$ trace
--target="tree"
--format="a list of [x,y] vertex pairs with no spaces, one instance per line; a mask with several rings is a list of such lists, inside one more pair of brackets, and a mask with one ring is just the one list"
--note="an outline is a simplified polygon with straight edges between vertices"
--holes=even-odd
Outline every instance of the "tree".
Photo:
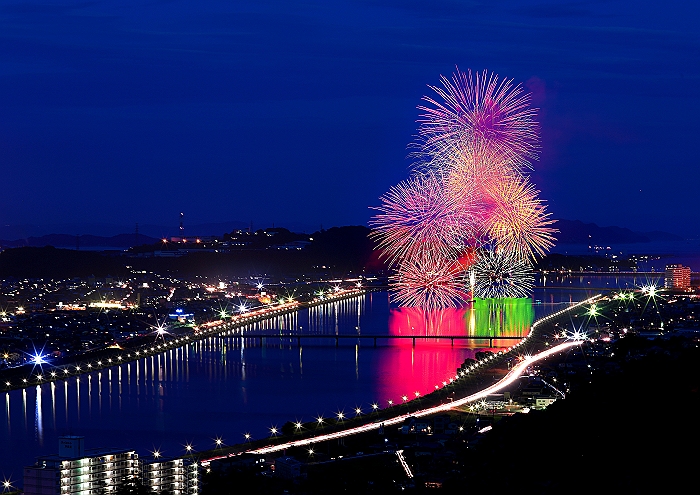
[[144,486],[139,478],[135,478],[123,477],[114,493],[117,495],[153,495],[148,488]]

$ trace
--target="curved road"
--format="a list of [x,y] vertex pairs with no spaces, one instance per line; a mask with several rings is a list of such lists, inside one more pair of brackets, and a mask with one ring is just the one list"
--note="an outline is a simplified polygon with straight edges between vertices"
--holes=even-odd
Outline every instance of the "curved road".
[[[507,387],[520,377],[527,367],[536,362],[579,345],[583,342],[581,340],[565,342],[532,356],[527,357],[507,373],[502,379],[490,386],[485,388],[480,391],[449,403],[427,408],[410,413],[400,415],[387,419],[380,423],[371,423],[337,432],[320,435],[310,438],[295,440],[288,442],[250,450],[245,452],[264,454],[280,451],[294,447],[308,446],[312,444],[345,437],[360,433],[377,430],[382,426],[401,424],[409,417],[422,417],[441,412],[482,399]],[[213,457],[202,462],[206,464],[215,459],[229,457],[225,456]]]

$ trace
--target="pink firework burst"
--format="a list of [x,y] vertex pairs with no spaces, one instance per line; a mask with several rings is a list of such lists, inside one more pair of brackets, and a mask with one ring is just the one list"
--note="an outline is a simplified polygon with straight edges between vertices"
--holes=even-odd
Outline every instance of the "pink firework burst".
[[462,265],[457,260],[439,259],[427,256],[420,256],[404,260],[392,278],[394,290],[392,297],[400,306],[411,307],[417,307],[428,310],[459,306],[470,300],[469,289],[465,279]]
[[428,104],[417,107],[423,112],[419,119],[419,145],[425,154],[438,155],[454,147],[455,142],[479,149],[486,147],[501,155],[516,168],[529,167],[529,161],[537,158],[539,126],[535,119],[537,110],[530,107],[530,94],[524,92],[522,86],[513,84],[512,79],[499,80],[498,75],[487,71],[472,73],[470,69],[466,73],[456,70],[451,79],[441,75],[441,86],[429,86],[437,94],[437,98],[426,97],[422,99]]
[[474,223],[470,218],[479,215],[475,207],[469,202],[468,198],[450,194],[439,175],[429,173],[414,176],[392,188],[381,198],[382,204],[374,209],[380,212],[373,217],[370,223],[374,228],[372,235],[391,263],[396,264],[405,259],[431,257],[438,259],[454,257],[462,248],[465,237],[474,237],[470,230]]
[[[520,86],[489,72],[461,72],[457,69],[450,79],[441,76],[441,87],[431,87],[437,96],[423,98],[416,146],[419,151],[412,153],[414,174],[384,195],[371,222],[374,237],[390,262],[398,270],[391,280],[395,300],[405,306],[436,309],[459,305],[468,300],[467,273],[473,273],[479,261],[480,246],[487,246],[503,266],[510,267],[507,273],[492,277],[496,281],[512,281],[520,265],[527,266],[537,256],[543,255],[553,246],[555,229],[544,204],[538,197],[539,192],[528,181],[525,173],[537,156],[538,142],[538,125],[535,120],[536,110],[530,107],[530,97]],[[517,294],[529,291],[529,285]]]

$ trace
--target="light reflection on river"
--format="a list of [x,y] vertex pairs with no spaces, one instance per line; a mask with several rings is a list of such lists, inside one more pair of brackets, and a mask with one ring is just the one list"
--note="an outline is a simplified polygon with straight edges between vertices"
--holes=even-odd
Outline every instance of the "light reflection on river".
[[[0,420],[0,474],[21,484],[22,466],[33,464],[35,456],[57,452],[57,435],[74,434],[86,436],[86,447],[136,448],[142,456],[155,449],[171,456],[183,454],[186,442],[201,450],[212,448],[216,437],[229,444],[241,442],[246,431],[258,438],[265,436],[271,426],[281,427],[288,420],[310,421],[318,414],[328,415],[361,407],[366,412],[374,400],[384,407],[389,399],[399,402],[402,395],[424,394],[452,373],[466,359],[485,346],[489,341],[465,341],[427,340],[412,346],[410,340],[380,340],[375,349],[371,339],[340,339],[337,348],[333,338],[303,340],[301,348],[294,342],[266,341],[262,347],[258,338],[212,337],[131,363],[32,388],[5,393]],[[536,289],[534,304],[507,306],[477,301],[472,307],[448,311],[440,315],[427,315],[411,310],[391,308],[385,292],[373,293],[250,325],[246,333],[278,331],[284,333],[301,332],[315,335],[402,334],[408,324],[427,335],[464,334],[480,336],[498,326],[503,335],[526,335],[533,316],[538,317],[593,294],[598,287],[622,287],[644,282],[630,279],[591,278],[575,279],[548,277],[545,288]],[[493,345],[511,346],[515,341],[504,340]]]

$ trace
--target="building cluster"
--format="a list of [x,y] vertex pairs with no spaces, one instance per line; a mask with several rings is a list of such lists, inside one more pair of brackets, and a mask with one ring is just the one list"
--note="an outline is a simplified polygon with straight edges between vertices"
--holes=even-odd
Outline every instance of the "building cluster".
[[163,342],[190,334],[195,335],[201,330],[245,315],[249,316],[293,302],[312,302],[340,294],[343,288],[355,288],[368,278],[358,278],[262,283],[263,277],[210,278],[199,275],[181,279],[152,272],[132,270],[132,276],[119,279],[108,277],[93,277],[56,280],[32,279],[0,279],[0,371],[46,363],[57,365],[69,363],[88,353],[109,353],[116,349],[135,349],[159,341]]
[[83,436],[59,436],[59,454],[38,457],[35,465],[24,468],[24,495],[86,495],[114,493],[124,485],[144,487],[149,493],[166,493],[174,495],[195,495],[201,492],[200,473],[200,466],[195,460],[188,458],[158,458],[148,459],[140,458],[134,450],[104,449],[85,449]]
[[236,230],[222,237],[210,236],[180,236],[161,239],[160,245],[154,246],[140,246],[127,252],[128,256],[143,257],[164,257],[168,258],[184,256],[188,254],[209,252],[214,253],[225,253],[243,251],[279,250],[286,251],[299,251],[306,250],[313,242],[313,238],[306,234],[293,233],[283,228],[271,228],[269,229],[253,231],[249,229]]
[[45,358],[65,358],[118,345],[123,346],[134,340],[153,338],[155,329],[165,326],[170,333],[178,333],[196,325],[221,318],[222,312],[228,315],[252,309],[275,296],[269,289],[261,291],[252,281],[213,281],[202,278],[183,280],[150,272],[134,272],[132,276],[119,279],[111,277],[92,277],[57,280],[31,279],[0,279],[0,369],[22,365],[32,360],[39,353]]

